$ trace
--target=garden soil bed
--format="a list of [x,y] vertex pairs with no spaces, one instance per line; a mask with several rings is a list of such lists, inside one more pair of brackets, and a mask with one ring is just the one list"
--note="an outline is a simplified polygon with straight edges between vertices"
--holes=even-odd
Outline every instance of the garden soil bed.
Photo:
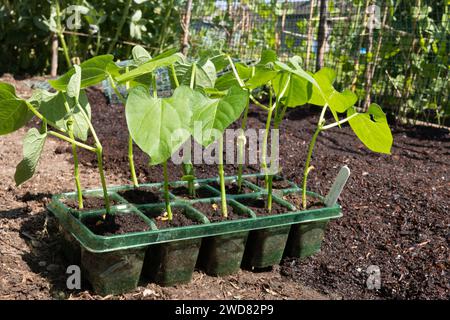
[[[254,192],[255,191],[246,186],[241,186],[241,190],[239,190],[238,184],[235,182],[231,183],[225,183],[225,189],[227,194],[234,195],[249,194]],[[220,191],[220,184],[216,182],[212,183],[211,182],[211,186],[215,188],[219,191]]]
[[[450,135],[447,130],[425,127],[393,126],[394,144],[391,156],[375,154],[367,150],[357,139],[348,126],[320,133],[313,159],[314,170],[310,172],[309,189],[326,195],[341,166],[347,164],[353,173],[339,200],[343,207],[344,217],[330,222],[320,253],[304,260],[287,259],[269,272],[255,273],[241,271],[236,275],[219,278],[211,277],[196,271],[191,283],[173,288],[163,288],[153,284],[143,284],[134,291],[124,295],[106,297],[110,299],[275,299],[413,299],[450,299],[449,277],[450,173]],[[66,144],[52,138],[47,140],[41,161],[34,178],[19,188],[15,187],[13,178],[16,164],[20,162],[22,154],[22,139],[26,131],[22,129],[12,135],[0,137],[0,266],[0,299],[38,299],[59,298],[84,299],[101,298],[86,291],[72,291],[65,289],[67,264],[62,258],[56,220],[45,208],[53,194],[74,190],[73,171],[70,148],[65,148]],[[104,148],[107,182],[111,185],[127,184],[129,180],[127,156],[127,132],[123,106],[109,106],[99,89],[88,92],[93,111],[93,120]],[[308,143],[318,118],[317,107],[312,114],[305,108],[291,110],[282,125],[280,135],[283,141],[280,152],[283,175],[299,184]],[[81,180],[84,188],[98,188],[101,182],[96,169],[95,155],[80,151],[81,165]],[[155,182],[162,179],[162,167],[148,167],[148,158],[135,147],[135,156],[140,182]],[[380,290],[369,290],[366,285],[368,267],[374,265],[380,267],[381,285]],[[252,107],[248,121],[249,127],[264,128],[265,114]],[[4,76],[1,80],[14,84],[22,96],[29,97],[30,91],[26,81],[15,81],[11,76]],[[197,176],[204,178],[218,175],[216,166],[204,166],[195,167]],[[169,179],[178,180],[182,175],[182,169],[169,164]],[[238,167],[226,165],[226,175],[235,175]],[[254,166],[244,168],[249,173],[256,173],[258,168]]]

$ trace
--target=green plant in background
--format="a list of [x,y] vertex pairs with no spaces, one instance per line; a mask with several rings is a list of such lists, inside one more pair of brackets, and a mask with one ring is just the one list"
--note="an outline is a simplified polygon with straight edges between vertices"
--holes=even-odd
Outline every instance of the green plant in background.
[[[110,212],[109,196],[106,187],[106,181],[103,168],[103,149],[91,121],[90,114],[90,107],[84,91],[81,87],[90,81],[83,77],[80,66],[76,66],[64,78],[67,82],[59,81],[59,91],[55,93],[40,90],[35,92],[33,96],[28,101],[18,98],[13,87],[5,83],[0,84],[1,111],[0,116],[0,135],[9,134],[26,125],[33,117],[37,117],[41,123],[41,130],[31,128],[24,139],[24,158],[17,167],[15,175],[16,184],[19,185],[31,178],[35,171],[47,137],[51,135],[70,143],[71,143],[74,158],[76,186],[80,210],[83,206],[81,186],[79,176],[78,161],[76,148],[80,147],[97,154],[98,166],[104,197],[106,212]],[[90,131],[95,141],[95,147],[79,141],[86,141]]]

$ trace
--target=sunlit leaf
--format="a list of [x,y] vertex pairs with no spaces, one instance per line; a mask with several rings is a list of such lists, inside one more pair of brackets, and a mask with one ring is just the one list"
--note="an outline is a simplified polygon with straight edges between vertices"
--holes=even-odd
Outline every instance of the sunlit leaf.
[[[371,104],[366,113],[359,114],[349,120],[350,126],[357,136],[364,144],[367,148],[375,152],[390,154],[393,140],[392,134],[387,122],[386,116],[379,105],[375,104]],[[347,116],[351,116],[357,112],[351,107],[347,112]]]
[[17,187],[18,186],[30,179],[34,174],[41,155],[43,150],[47,134],[47,132],[41,133],[35,128],[31,128],[28,132],[24,138],[23,143],[23,160],[17,165],[15,174],[14,176]]

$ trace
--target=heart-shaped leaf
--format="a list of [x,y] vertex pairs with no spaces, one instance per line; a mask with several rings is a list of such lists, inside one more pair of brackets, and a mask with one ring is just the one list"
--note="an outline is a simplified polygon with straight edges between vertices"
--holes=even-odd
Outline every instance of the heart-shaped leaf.
[[35,128],[31,128],[27,133],[23,141],[23,160],[17,165],[15,174],[14,176],[17,187],[18,186],[30,179],[33,176],[43,150],[47,134],[48,133],[41,133]]
[[26,101],[21,99],[16,96],[14,87],[8,84],[4,83],[0,83],[0,135],[5,135],[13,132],[24,126],[33,116],[29,109]]
[[[69,97],[62,92],[53,93],[43,90],[37,90],[33,95],[29,102],[36,106],[41,114],[48,120],[56,124],[59,129],[68,130],[67,121],[71,115],[73,119],[73,132],[75,137],[83,141],[87,140],[89,129],[89,124],[81,112],[80,107],[82,107],[90,120],[91,114],[91,108],[87,97],[83,89],[80,93],[78,101],[79,105],[76,103],[76,99]],[[68,113],[64,104],[66,100],[70,109],[70,113]]]
[[[106,78],[109,73],[114,76],[118,76],[120,68],[114,63],[114,55],[102,55],[90,59],[84,62],[80,66],[82,71],[81,74],[81,88],[84,88],[98,84]],[[50,85],[57,91],[66,91],[68,85],[71,78],[75,73],[75,68],[71,68],[66,74],[55,80],[49,80]]]
[[[217,78],[216,70],[214,64],[210,60],[206,60],[203,65],[195,64],[195,88],[214,88],[215,83]],[[177,76],[179,83],[183,85],[190,86],[193,68],[193,64],[183,63],[176,63],[175,68]]]
[[[359,139],[363,142],[366,147],[375,152],[390,154],[393,141],[392,134],[387,122],[386,116],[379,105],[375,104],[371,104],[366,113],[362,113],[355,116],[349,120],[350,126]],[[347,110],[347,116],[353,116],[356,112],[353,107]]]
[[185,86],[180,86],[174,92],[172,97],[163,99],[151,97],[148,91],[145,87],[137,87],[131,90],[127,101],[126,110],[126,119],[131,136],[138,146],[146,153],[150,156],[150,163],[154,165],[159,164],[167,160],[190,136],[190,126],[192,114],[191,107],[195,102],[194,91]]
[[211,99],[200,94],[199,98],[193,106],[193,121],[194,127],[200,123],[202,130],[200,131],[193,129],[194,139],[200,144],[207,147],[216,140],[218,139],[217,135],[218,133],[223,134],[224,130],[230,126],[235,121],[239,118],[247,105],[249,96],[247,91],[236,86],[231,88],[226,96],[218,99]]
[[332,111],[340,113],[344,112],[355,104],[357,100],[357,96],[349,90],[345,90],[341,93],[335,90],[332,84],[336,77],[334,70],[327,68],[323,68],[314,74],[313,76],[320,88],[314,87],[312,89],[312,95],[309,103],[320,106],[328,105]]

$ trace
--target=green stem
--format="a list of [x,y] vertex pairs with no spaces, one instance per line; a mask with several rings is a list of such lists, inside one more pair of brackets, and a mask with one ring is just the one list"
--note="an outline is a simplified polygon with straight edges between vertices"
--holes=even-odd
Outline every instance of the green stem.
[[95,148],[80,142],[53,131],[48,131],[48,134],[52,135],[56,137],[72,144],[72,143],[79,147],[80,147],[92,152],[96,152],[97,149]]
[[303,176],[302,193],[302,205],[305,210],[307,205],[306,199],[307,183],[308,173],[313,169],[310,166],[312,155],[316,141],[318,136],[322,130],[322,124],[319,124],[319,125],[314,134],[311,140],[309,147]]
[[106,181],[104,172],[103,161],[103,148],[98,137],[90,119],[82,107],[79,103],[78,99],[75,100],[81,113],[87,122],[91,132],[96,144],[96,150],[98,162],[98,167],[103,191],[106,210],[107,214],[111,213],[110,212],[110,204],[109,195],[107,189]]
[[223,139],[222,137],[218,139],[219,147],[219,163],[218,167],[220,182],[221,198],[222,216],[226,219],[228,218],[227,203],[226,198],[225,179],[224,175],[223,154]]
[[107,189],[106,181],[104,173],[103,160],[103,150],[100,144],[99,146],[98,144],[96,153],[97,153],[98,166],[99,170],[103,192],[105,204],[105,206],[107,214],[111,213],[110,212],[110,204],[109,195]]
[[70,57],[67,45],[64,36],[61,24],[61,14],[60,9],[59,0],[56,0],[55,3],[56,11],[56,15],[57,33],[61,43],[66,61],[68,68],[72,68],[72,63]]
[[166,209],[168,216],[169,221],[172,221],[173,217],[170,204],[169,189],[168,182],[167,161],[164,161],[163,164],[164,185],[164,193]]
[[195,84],[196,72],[196,65],[197,64],[193,63],[192,68],[192,70],[190,82],[190,88],[193,89],[194,89]]
[[[128,155],[129,165],[131,176],[132,182],[134,186],[134,187],[138,187],[139,185],[135,169],[133,150],[133,140],[130,134],[129,133],[128,146]],[[125,108],[126,106],[126,101],[125,99],[118,89],[111,75],[109,73],[108,77],[112,87],[117,96],[124,106]]]
[[[80,210],[84,208],[82,192],[80,177],[79,172],[79,164],[76,144],[72,142],[71,144],[74,162],[74,174],[77,193],[78,202],[79,208]],[[68,132],[70,139],[75,140],[74,134],[73,131],[73,116],[70,116],[67,127]],[[70,106],[69,105],[67,101],[65,95],[64,97],[64,104],[67,114],[71,114]]]
[[167,11],[165,16],[163,25],[161,29],[160,30],[160,35],[158,43],[160,44],[159,48],[159,52],[160,54],[163,50],[166,42],[166,37],[168,33],[168,32],[167,28],[170,21],[170,17],[174,7],[174,0],[171,0]]
[[137,177],[135,169],[134,159],[133,150],[133,140],[130,134],[129,133],[128,146],[128,154],[130,173],[131,173],[131,177],[134,187],[139,187],[139,183]]
[[180,84],[179,83],[178,77],[177,77],[175,68],[173,64],[171,66],[171,70],[173,78],[175,83],[175,87],[178,88]]
[[110,44],[110,45],[107,52],[109,54],[112,52],[118,40],[124,26],[128,17],[130,8],[131,6],[132,0],[126,0],[125,6],[121,19],[117,28],[116,31],[114,38]]
[[243,162],[245,149],[245,132],[247,125],[247,121],[249,109],[249,101],[247,101],[246,109],[245,109],[243,118],[241,126],[241,136],[238,138],[240,139],[238,145],[239,148],[238,153],[238,177],[237,181],[238,187],[238,191],[240,194],[242,187]]

